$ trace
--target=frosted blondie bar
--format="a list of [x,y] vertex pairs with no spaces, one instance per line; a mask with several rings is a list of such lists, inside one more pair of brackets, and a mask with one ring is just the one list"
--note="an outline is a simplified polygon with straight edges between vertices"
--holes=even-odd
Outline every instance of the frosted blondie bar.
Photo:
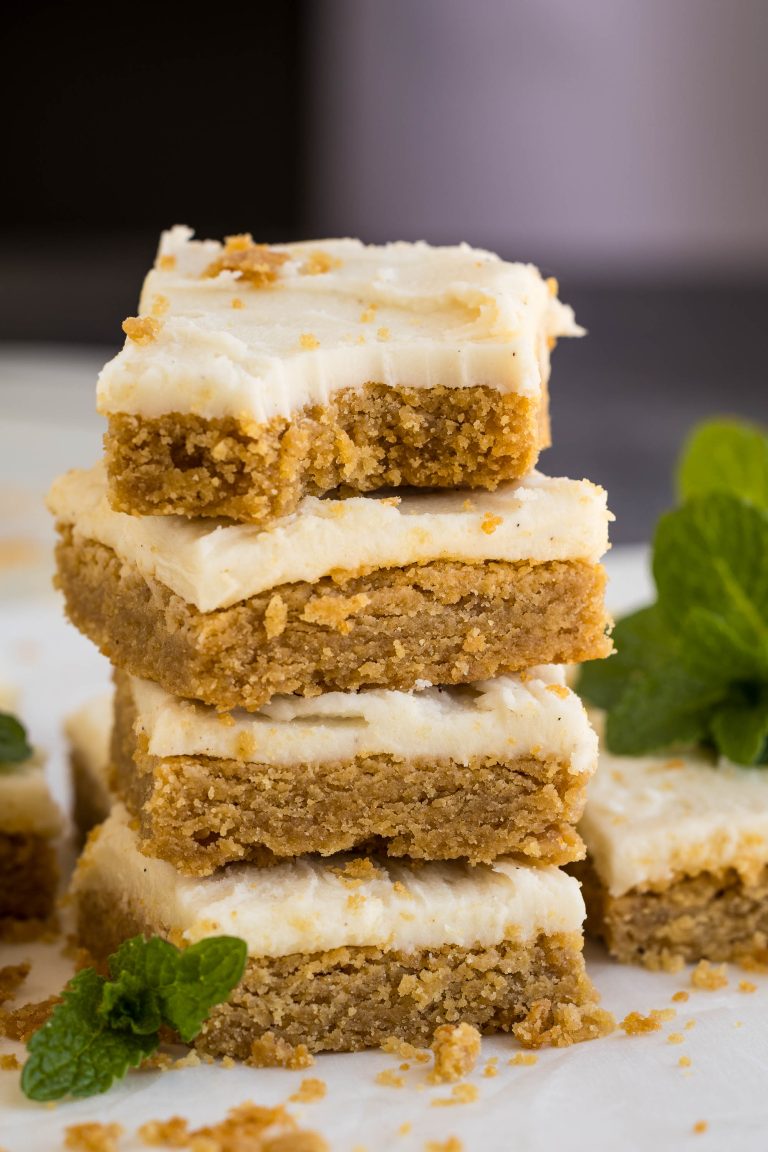
[[608,513],[604,491],[588,482],[549,478],[537,473],[488,493],[409,491],[397,497],[306,498],[295,513],[266,530],[214,520],[126,515],[111,509],[102,467],[86,472],[71,471],[54,484],[48,500],[61,536],[57,551],[58,579],[70,618],[118,667],[161,684],[170,692],[225,708],[256,709],[277,693],[313,694],[372,686],[409,690],[419,681],[451,685],[483,679],[542,663],[572,662],[606,655],[611,650],[604,601],[604,570],[598,561],[607,548]]
[[559,336],[580,334],[571,310],[557,300],[557,285],[529,265],[511,264],[468,246],[433,248],[424,243],[366,246],[353,239],[265,247],[242,235],[224,243],[193,240],[191,230],[179,226],[162,235],[157,259],[143,286],[139,316],[125,321],[126,346],[100,373],[97,405],[109,422],[105,445],[114,507],[130,513],[223,516],[263,524],[294,511],[304,495],[322,495],[344,484],[360,492],[399,485],[492,487],[527,473],[549,441],[547,395],[550,350]]
[[564,687],[562,668],[533,668],[525,678],[505,677],[455,689],[425,688],[411,693],[383,690],[325,694],[318,698],[276,697],[258,713],[223,714],[205,706],[179,700],[152,683],[118,675],[113,750],[117,786],[138,824],[141,848],[189,873],[206,874],[229,861],[315,853],[327,854],[372,844],[392,855],[431,859],[467,858],[475,863],[513,852],[529,860],[563,864],[584,854],[576,829],[597,755],[597,741],[578,697]]
[[582,959],[583,903],[577,882],[555,867],[524,867],[509,860],[473,867],[458,863],[399,863],[356,856],[291,860],[267,869],[235,864],[204,880],[183,877],[167,863],[142,856],[127,813],[117,807],[106,823],[93,832],[74,879],[80,942],[99,960],[136,933],[163,935],[181,948],[213,934],[232,934],[245,940],[250,954],[243,979],[225,1004],[215,1008],[194,1044],[214,1056],[253,1059],[264,1037],[314,1050],[346,1051],[376,1046],[392,1036],[424,1046],[439,1024],[466,1021],[487,1032],[514,1031],[525,1043],[539,1043],[549,1024],[556,1024],[560,1043],[596,1037],[607,1029]]
[[656,968],[705,959],[713,961],[768,960],[768,772],[712,761],[703,752],[663,757],[619,758],[601,750],[598,771],[590,783],[587,807],[579,827],[588,850],[588,861],[573,867],[583,877],[591,931],[603,937],[615,958]]
[[[59,875],[55,841],[62,831],[62,817],[50,794],[44,771],[42,754],[34,750],[22,762],[0,762],[0,936],[9,922],[44,920],[54,911]],[[0,711],[11,716],[15,710],[15,693],[0,686]]]

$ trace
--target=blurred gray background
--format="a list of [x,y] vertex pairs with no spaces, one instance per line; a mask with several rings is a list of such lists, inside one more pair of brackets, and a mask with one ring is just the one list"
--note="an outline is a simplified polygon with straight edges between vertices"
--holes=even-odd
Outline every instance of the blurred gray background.
[[215,28],[139,0],[121,26],[95,5],[32,3],[10,7],[0,57],[0,88],[8,114],[5,181],[0,195],[0,397],[44,406],[45,391],[35,387],[35,363],[78,383],[67,395],[78,410],[92,403],[93,368],[121,343],[120,320],[132,311],[160,229],[178,221],[211,235],[247,230],[266,240],[348,233],[372,240],[421,237],[437,242],[471,241],[555,273],[590,337],[558,347],[552,385],[555,446],[543,459],[545,469],[603,482],[617,516],[615,541],[642,541],[671,497],[671,467],[682,436],[697,418],[724,412],[768,420],[764,343],[768,322],[768,4],[759,0],[292,0],[225,9]]

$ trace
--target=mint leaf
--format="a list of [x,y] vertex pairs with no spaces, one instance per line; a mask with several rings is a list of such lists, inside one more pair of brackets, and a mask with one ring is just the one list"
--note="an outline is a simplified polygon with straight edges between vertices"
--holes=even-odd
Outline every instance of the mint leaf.
[[62,1004],[56,1008],[49,1022],[29,1039],[29,1055],[22,1077],[22,1089],[32,1100],[54,1100],[67,1096],[88,1096],[105,1091],[114,1082],[158,1047],[160,1026],[167,1025],[177,1031],[183,1041],[190,1042],[199,1031],[211,1008],[225,999],[242,978],[247,958],[246,942],[232,937],[212,937],[181,951],[163,939],[138,936],[126,941],[109,960],[109,981],[91,969],[82,970],[65,988]]
[[163,1018],[177,1031],[183,1042],[189,1042],[196,1036],[212,1008],[225,1000],[242,978],[247,958],[247,947],[244,941],[234,937],[223,936],[203,940],[181,951],[177,965],[177,974],[174,983],[162,992]]
[[63,993],[63,1002],[55,1008],[50,1019],[28,1042],[29,1055],[22,1073],[22,1089],[29,1098],[38,1101],[53,1101],[67,1096],[84,1097],[104,1092],[131,1067],[135,1067],[156,1049],[159,1036],[139,1036],[111,1029],[99,1011],[105,980],[91,969],[84,969],[70,981]]
[[717,491],[728,493],[768,509],[768,434],[757,426],[734,420],[718,420],[700,425],[687,440],[678,469],[677,484],[681,499],[686,500]]
[[728,634],[729,655],[751,653],[749,675],[768,678],[768,511],[746,503],[730,495],[716,493],[694,500],[661,518],[655,534],[653,566],[661,610],[671,627],[679,628],[682,645],[701,639],[701,628],[688,624],[687,619],[694,609],[719,617],[726,623],[721,635]]
[[27,740],[27,736],[25,728],[15,716],[5,712],[0,712],[0,767],[5,764],[21,763],[30,757],[33,751]]
[[684,671],[671,667],[664,672],[639,673],[627,683],[620,699],[609,711],[606,720],[605,739],[608,750],[617,755],[634,756],[658,752],[676,745],[699,743],[707,739],[713,706],[718,702],[719,690],[686,675]]
[[763,685],[756,694],[757,698],[750,703],[742,699],[729,702],[720,707],[711,720],[712,735],[722,755],[735,763],[753,765],[768,763],[768,685]]
[[613,634],[615,654],[606,659],[587,662],[581,666],[577,685],[579,693],[590,703],[597,707],[609,709],[617,705],[625,690],[629,679],[642,672],[649,672],[653,664],[661,669],[679,660],[679,652],[676,638],[656,605],[638,611],[622,619],[616,624]]

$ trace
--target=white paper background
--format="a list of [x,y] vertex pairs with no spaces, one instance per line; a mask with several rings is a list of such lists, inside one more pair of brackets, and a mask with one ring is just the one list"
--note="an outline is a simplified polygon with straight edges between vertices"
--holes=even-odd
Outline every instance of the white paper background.
[[[129,1135],[145,1120],[183,1114],[193,1125],[220,1120],[229,1108],[247,1099],[263,1105],[284,1102],[306,1075],[324,1079],[329,1091],[323,1102],[289,1106],[302,1123],[323,1132],[334,1152],[422,1151],[426,1141],[459,1136],[467,1152],[532,1152],[654,1149],[761,1150],[768,1148],[768,978],[746,974],[759,988],[751,996],[737,990],[743,974],[731,969],[729,988],[712,993],[690,989],[690,998],[660,1032],[631,1038],[620,1032],[605,1040],[564,1050],[542,1051],[534,1068],[507,1065],[518,1048],[508,1037],[485,1040],[482,1061],[472,1078],[481,1093],[475,1104],[433,1108],[433,1099],[448,1096],[451,1089],[426,1086],[424,1070],[415,1065],[401,1090],[375,1084],[375,1074],[400,1062],[379,1052],[320,1057],[307,1073],[212,1066],[164,1073],[134,1073],[103,1097],[49,1108],[29,1103],[19,1094],[17,1073],[0,1072],[0,1146],[8,1152],[49,1152],[62,1146],[64,1126],[89,1120],[121,1123],[128,1131],[120,1146],[126,1152],[143,1146]],[[98,424],[90,414],[91,392],[81,382],[92,362],[73,363],[69,377],[58,360],[26,374],[27,365],[0,360],[0,371],[19,388],[9,390],[0,431],[0,537],[40,542],[39,558],[0,572],[0,678],[12,680],[22,688],[22,708],[35,742],[48,750],[51,781],[61,802],[67,802],[66,756],[61,734],[61,717],[108,683],[108,665],[63,619],[56,599],[47,590],[46,552],[51,534],[36,498],[53,475],[71,465],[88,463],[98,454]],[[689,973],[656,974],[612,964],[598,947],[588,947],[589,969],[607,1007],[618,1015],[670,1006],[672,992],[689,986]],[[58,990],[70,973],[59,947],[0,945],[0,966],[31,958],[34,968],[19,1000],[39,999]],[[650,591],[641,550],[617,550],[610,558],[612,606],[622,611],[647,599]],[[498,1057],[499,1076],[486,1080],[481,1067],[492,1056]],[[684,1043],[670,1045],[667,1036],[682,1031]],[[707,1132],[694,1135],[695,1122],[707,1121]],[[689,1070],[678,1066],[683,1053],[692,1059]],[[413,1124],[407,1136],[398,1134],[403,1123]],[[2,1041],[0,1051],[23,1051]]]

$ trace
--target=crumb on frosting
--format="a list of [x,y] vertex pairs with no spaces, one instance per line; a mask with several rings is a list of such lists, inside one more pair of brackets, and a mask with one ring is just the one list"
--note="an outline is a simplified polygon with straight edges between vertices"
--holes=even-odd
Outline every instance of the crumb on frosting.
[[457,1081],[472,1071],[480,1055],[481,1049],[481,1035],[475,1027],[465,1022],[455,1025],[446,1024],[438,1027],[435,1031],[431,1047],[434,1055],[434,1065],[429,1075],[429,1082],[434,1083],[441,1083]]
[[481,524],[481,529],[485,534],[490,535],[494,533],[497,527],[503,524],[503,517],[487,512],[483,517]]
[[312,333],[306,332],[300,334],[299,343],[301,348],[305,350],[312,350],[318,348],[320,345],[320,340]]
[[160,256],[159,257],[157,263],[158,269],[165,271],[171,271],[176,269],[177,260],[175,256],[171,254],[165,254]]
[[214,278],[224,271],[234,272],[240,279],[257,288],[266,286],[276,281],[281,267],[288,259],[288,254],[272,250],[266,245],[254,243],[251,234],[242,234],[226,237],[221,255],[207,266],[203,273],[203,278]]
[[318,275],[327,273],[333,269],[340,267],[343,263],[340,259],[323,250],[316,250],[311,252],[299,270],[303,275]]
[[156,339],[161,329],[160,321],[152,316],[137,316],[135,317],[127,317],[122,323],[122,330],[129,339],[139,345],[147,345]]
[[563,700],[569,698],[570,694],[570,691],[564,684],[547,684],[547,691]]
[[152,299],[151,314],[155,317],[161,317],[168,312],[170,305],[169,299],[164,295],[159,293],[154,295]]

